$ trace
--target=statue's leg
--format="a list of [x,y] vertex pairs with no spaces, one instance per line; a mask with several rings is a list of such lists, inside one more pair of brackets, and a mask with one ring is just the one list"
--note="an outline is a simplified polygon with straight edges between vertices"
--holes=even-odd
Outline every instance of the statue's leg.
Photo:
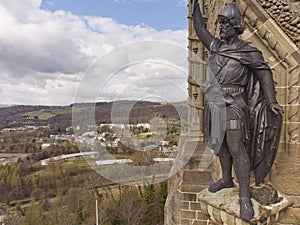
[[251,220],[254,216],[254,212],[250,196],[250,161],[245,148],[243,140],[243,135],[241,129],[230,129],[226,131],[228,136],[226,138],[229,150],[233,158],[233,163],[236,175],[238,180],[239,186],[240,208],[240,214],[241,218],[247,221]]
[[209,191],[214,193],[224,188],[229,188],[234,186],[232,178],[232,157],[228,149],[228,147],[225,141],[223,141],[222,145],[218,154],[222,170],[222,178],[215,183],[213,184],[209,187]]

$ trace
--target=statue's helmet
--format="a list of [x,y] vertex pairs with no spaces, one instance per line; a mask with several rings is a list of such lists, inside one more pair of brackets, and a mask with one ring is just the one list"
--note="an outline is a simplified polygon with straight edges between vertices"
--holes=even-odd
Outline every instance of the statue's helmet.
[[225,6],[223,10],[218,16],[219,17],[225,17],[229,19],[232,24],[239,34],[242,34],[244,30],[244,29],[241,24],[241,15],[240,11],[236,5],[235,3],[230,3],[226,5]]

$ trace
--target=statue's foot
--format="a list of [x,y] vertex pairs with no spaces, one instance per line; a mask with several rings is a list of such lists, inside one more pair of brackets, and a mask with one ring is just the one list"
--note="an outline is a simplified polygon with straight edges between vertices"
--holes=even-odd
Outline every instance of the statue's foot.
[[250,221],[254,216],[254,212],[252,203],[250,198],[248,197],[241,197],[240,200],[240,215],[241,219],[245,220],[246,221]]
[[231,182],[227,182],[227,183],[222,179],[219,180],[215,183],[210,186],[208,190],[213,193],[220,191],[221,189],[234,187],[234,185],[232,181]]

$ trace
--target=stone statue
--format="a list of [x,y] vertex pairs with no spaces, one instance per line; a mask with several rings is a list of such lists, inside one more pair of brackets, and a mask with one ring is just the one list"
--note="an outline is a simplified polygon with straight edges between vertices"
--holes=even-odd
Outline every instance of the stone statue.
[[[218,20],[220,31],[220,39],[215,37],[206,29],[199,5],[197,0],[193,0],[193,5],[192,14],[195,31],[200,40],[210,53],[208,65],[209,79],[214,78],[217,82],[224,101],[226,120],[221,122],[222,116],[213,117],[220,111],[215,107],[210,107],[209,100],[206,99],[204,110],[204,138],[208,145],[213,148],[219,144],[219,149],[214,149],[220,160],[222,171],[222,178],[208,188],[210,192],[217,192],[224,188],[229,188],[234,186],[232,175],[232,164],[236,174],[239,187],[240,217],[246,221],[250,221],[254,217],[254,212],[250,194],[250,172],[253,168],[255,175],[255,182],[257,186],[262,182],[271,169],[279,143],[282,124],[283,110],[276,100],[275,93],[275,88],[271,70],[264,60],[262,54],[258,49],[239,39],[239,35],[243,33],[244,29],[241,24],[241,14],[235,3],[227,4],[218,16]],[[217,124],[223,122],[225,134],[223,138],[219,137],[213,124]],[[208,80],[204,93],[209,93],[215,82]],[[216,117],[221,120],[212,122]]]

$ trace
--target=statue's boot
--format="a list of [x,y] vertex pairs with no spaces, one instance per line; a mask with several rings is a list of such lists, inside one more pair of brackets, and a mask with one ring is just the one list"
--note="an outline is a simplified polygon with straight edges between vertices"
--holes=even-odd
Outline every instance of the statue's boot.
[[233,181],[232,183],[227,183],[227,185],[223,179],[221,179],[219,180],[215,183],[210,186],[208,190],[213,193],[217,192],[225,188],[229,188],[234,187]]
[[250,221],[254,216],[254,211],[252,203],[250,198],[246,197],[240,197],[239,204],[240,202],[240,215],[241,219],[245,220],[246,221]]
[[250,161],[244,145],[241,130],[237,129],[232,130],[227,130],[227,141],[229,149],[233,158],[233,163],[235,171],[239,185],[240,209],[240,216],[244,221],[249,221],[253,218],[254,214],[253,206],[251,201],[250,192]]
[[215,183],[210,186],[208,190],[213,193],[220,191],[221,189],[234,187],[233,181],[232,178],[232,157],[225,142],[223,142],[223,143],[218,154],[222,170],[222,178]]

